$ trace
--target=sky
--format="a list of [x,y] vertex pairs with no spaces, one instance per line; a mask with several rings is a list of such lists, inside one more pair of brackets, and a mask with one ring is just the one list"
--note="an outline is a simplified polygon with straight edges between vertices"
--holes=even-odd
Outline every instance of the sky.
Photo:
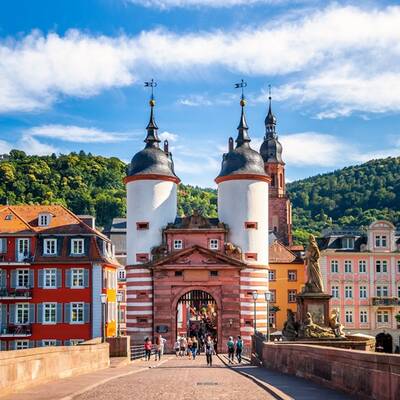
[[160,137],[169,140],[177,174],[184,183],[212,187],[219,172],[223,152],[227,150],[229,136],[236,137],[240,113],[240,91],[234,88],[235,83],[245,80],[246,112],[252,148],[259,150],[265,132],[264,123],[268,105],[268,85],[272,86],[272,107],[277,119],[277,132],[282,143],[287,179],[291,181],[377,158],[400,155],[400,6],[393,1],[236,0],[15,0],[2,2],[0,16],[0,154],[16,148],[31,154],[67,153],[80,150],[106,156],[116,156],[127,162],[144,146],[145,129],[149,116],[149,91],[143,83],[155,78],[156,116]]

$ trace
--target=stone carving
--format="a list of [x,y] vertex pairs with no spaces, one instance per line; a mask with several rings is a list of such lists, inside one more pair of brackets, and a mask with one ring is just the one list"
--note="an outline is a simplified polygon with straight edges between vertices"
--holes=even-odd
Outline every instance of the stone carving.
[[303,292],[308,293],[323,293],[324,291],[322,276],[319,263],[320,253],[315,237],[311,234],[309,237],[309,244],[307,248],[305,257],[307,264],[307,275],[308,279],[305,286]]
[[312,317],[311,313],[307,312],[305,319],[303,322],[301,329],[301,336],[305,338],[319,338],[317,339],[326,338],[334,338],[335,336],[331,328],[326,328],[318,325],[314,323]]
[[187,216],[183,217],[181,225],[182,228],[189,228],[187,229],[194,228],[208,228],[212,227],[208,219],[200,214],[196,209],[191,216]]
[[287,311],[287,320],[284,324],[283,328],[282,333],[286,340],[294,340],[297,338],[298,334],[298,324],[295,320],[295,315],[293,311],[289,309]]
[[242,251],[240,247],[233,244],[229,242],[228,241],[225,245],[225,254],[229,256],[237,259],[242,260]]
[[161,245],[153,247],[151,250],[152,260],[155,261],[160,259],[168,254],[168,250],[167,245],[163,244],[161,244]]
[[344,330],[343,332],[344,327],[339,321],[337,311],[334,309],[333,309],[330,316],[329,325],[333,331],[336,337],[345,337],[345,335]]

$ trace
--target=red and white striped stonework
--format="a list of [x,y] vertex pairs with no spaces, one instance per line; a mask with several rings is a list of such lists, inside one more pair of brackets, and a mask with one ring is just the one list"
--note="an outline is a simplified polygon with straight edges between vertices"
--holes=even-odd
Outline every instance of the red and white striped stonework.
[[127,311],[126,315],[127,333],[131,338],[133,344],[137,344],[142,343],[147,336],[152,337],[153,309],[153,284],[152,271],[148,268],[141,265],[134,265],[132,266],[127,266],[126,269]]
[[268,321],[267,312],[267,305],[264,294],[268,289],[268,269],[264,268],[247,266],[249,267],[241,271],[240,278],[240,330],[242,338],[245,342],[249,342],[254,331],[254,302],[252,292],[257,291],[258,295],[258,298],[256,302],[256,330],[266,334]]

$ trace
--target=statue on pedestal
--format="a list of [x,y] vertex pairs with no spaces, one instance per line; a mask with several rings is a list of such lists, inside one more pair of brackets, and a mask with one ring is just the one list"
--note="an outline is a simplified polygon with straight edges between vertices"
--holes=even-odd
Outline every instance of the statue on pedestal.
[[332,330],[333,329],[323,327],[314,323],[310,312],[307,312],[305,320],[303,321],[302,328],[302,334],[304,338],[331,338],[335,337],[335,335]]
[[344,327],[339,321],[337,311],[334,309],[333,309],[330,316],[329,325],[333,331],[336,337],[345,337],[345,335],[344,330],[343,332]]
[[286,340],[294,340],[297,338],[298,334],[298,324],[295,320],[295,315],[293,311],[289,309],[287,311],[287,320],[284,324],[283,331],[282,329],[282,334]]
[[307,275],[308,279],[305,286],[304,291],[306,293],[323,293],[324,289],[322,276],[319,264],[320,252],[315,238],[312,234],[309,237],[309,244],[306,250],[305,258],[307,263]]

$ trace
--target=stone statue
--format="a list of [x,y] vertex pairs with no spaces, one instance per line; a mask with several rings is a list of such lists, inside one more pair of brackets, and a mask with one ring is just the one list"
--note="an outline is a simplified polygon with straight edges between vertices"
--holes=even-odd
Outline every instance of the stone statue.
[[284,324],[283,331],[282,329],[282,334],[286,340],[294,340],[297,338],[298,334],[298,324],[295,320],[295,315],[293,311],[289,309],[287,311],[287,320]]
[[309,239],[309,244],[306,250],[305,258],[307,262],[307,275],[308,279],[304,288],[304,292],[318,293],[323,293],[324,291],[322,276],[319,264],[320,252],[314,236],[310,234]]
[[229,242],[228,241],[225,245],[225,254],[229,256],[237,259],[242,260],[242,251],[240,247],[233,244]]
[[318,325],[313,322],[312,316],[310,312],[307,312],[305,319],[303,322],[302,327],[302,336],[306,338],[334,338],[335,334],[333,333],[332,329],[323,327]]
[[339,322],[337,311],[334,309],[333,308],[329,321],[329,325],[333,331],[336,337],[345,337],[345,334],[343,330],[344,326]]

